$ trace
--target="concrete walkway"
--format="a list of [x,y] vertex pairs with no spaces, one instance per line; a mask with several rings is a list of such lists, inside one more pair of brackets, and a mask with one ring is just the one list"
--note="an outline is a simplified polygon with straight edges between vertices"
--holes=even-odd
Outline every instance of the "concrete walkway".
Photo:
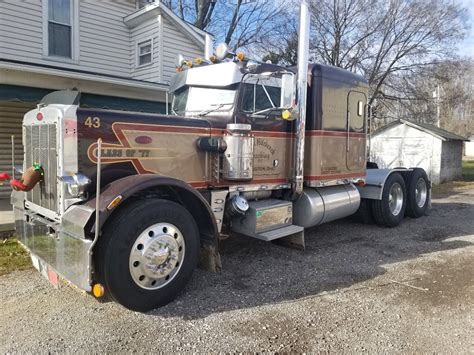
[[10,199],[0,199],[0,232],[6,232],[13,231],[14,229],[14,218],[13,211],[12,207],[10,203]]

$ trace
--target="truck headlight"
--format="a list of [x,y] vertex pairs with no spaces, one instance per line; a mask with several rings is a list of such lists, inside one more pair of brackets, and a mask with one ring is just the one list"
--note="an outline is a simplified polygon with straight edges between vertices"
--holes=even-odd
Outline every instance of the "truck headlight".
[[59,179],[66,184],[68,194],[72,197],[83,197],[86,189],[91,182],[91,181],[87,176],[80,174],[75,174],[71,176],[64,176]]

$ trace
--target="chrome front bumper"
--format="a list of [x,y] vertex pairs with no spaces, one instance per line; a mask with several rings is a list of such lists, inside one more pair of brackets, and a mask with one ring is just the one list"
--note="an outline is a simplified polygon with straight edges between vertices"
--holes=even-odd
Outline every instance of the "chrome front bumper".
[[94,214],[94,210],[85,206],[78,205],[72,206],[65,212],[60,223],[48,220],[34,212],[24,208],[25,193],[13,191],[11,201],[14,208],[15,228],[19,241],[34,255],[60,276],[84,291],[91,292],[91,286],[92,264],[91,260],[93,241],[85,233],[86,226]]

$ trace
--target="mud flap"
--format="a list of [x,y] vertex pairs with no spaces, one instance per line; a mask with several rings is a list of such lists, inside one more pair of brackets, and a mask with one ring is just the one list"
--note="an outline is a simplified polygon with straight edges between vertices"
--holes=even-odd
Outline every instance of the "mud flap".
[[209,243],[204,243],[200,250],[200,255],[199,260],[198,267],[211,272],[215,272],[217,273],[222,271],[222,265],[220,255],[215,245],[207,244]]
[[271,241],[277,245],[290,248],[304,251],[305,250],[305,246],[304,231],[300,231],[302,232],[297,233],[281,238]]

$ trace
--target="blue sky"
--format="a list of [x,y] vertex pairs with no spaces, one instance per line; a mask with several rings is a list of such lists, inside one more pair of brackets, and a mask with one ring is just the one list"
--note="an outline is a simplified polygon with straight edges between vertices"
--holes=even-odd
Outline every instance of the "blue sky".
[[466,7],[470,14],[470,22],[471,26],[470,31],[464,41],[458,45],[458,53],[463,56],[469,56],[474,57],[474,0],[462,0],[461,2],[464,7]]

